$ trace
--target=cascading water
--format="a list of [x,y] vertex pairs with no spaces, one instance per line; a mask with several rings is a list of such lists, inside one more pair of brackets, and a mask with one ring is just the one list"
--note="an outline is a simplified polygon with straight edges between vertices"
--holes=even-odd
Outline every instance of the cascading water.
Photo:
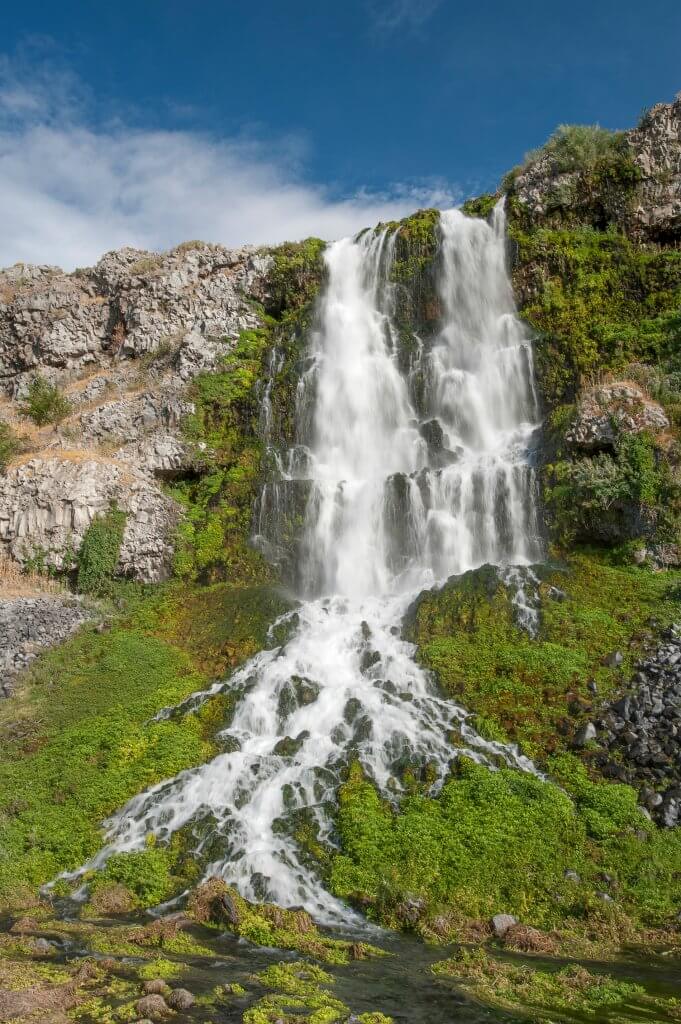
[[322,839],[332,839],[332,806],[342,767],[354,755],[384,793],[400,793],[399,766],[412,761],[434,765],[441,780],[457,752],[450,739],[455,725],[468,755],[488,764],[500,758],[529,771],[533,766],[512,747],[484,741],[466,722],[466,711],[441,697],[396,627],[419,590],[487,561],[508,565],[531,563],[541,554],[534,515],[533,478],[527,455],[537,418],[529,340],[515,312],[505,262],[504,211],[498,206],[491,225],[453,211],[441,214],[440,293],[442,332],[404,367],[392,318],[394,291],[389,279],[396,237],[382,230],[334,243],[327,251],[328,282],[311,342],[311,365],[299,390],[313,397],[311,417],[301,414],[303,444],[284,460],[288,476],[304,476],[309,484],[299,578],[302,597],[291,639],[256,656],[224,682],[189,700],[191,707],[223,688],[240,697],[232,723],[223,735],[226,751],[204,766],[183,773],[134,798],[108,825],[108,844],[89,866],[99,866],[112,852],[140,848],[151,831],[162,840],[189,823],[201,823],[199,851],[209,863],[207,873],[220,873],[247,897],[304,906],[321,921],[351,922],[355,915],[326,892],[312,869],[303,864],[291,835],[297,814],[312,816]]

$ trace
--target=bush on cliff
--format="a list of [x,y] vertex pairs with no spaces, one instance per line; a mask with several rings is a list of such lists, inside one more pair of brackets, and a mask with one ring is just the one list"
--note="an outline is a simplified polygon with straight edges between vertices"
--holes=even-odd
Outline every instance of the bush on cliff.
[[58,386],[50,383],[42,375],[37,375],[30,383],[26,396],[20,407],[21,415],[31,420],[40,427],[50,424],[57,425],[68,416],[71,410],[71,403]]

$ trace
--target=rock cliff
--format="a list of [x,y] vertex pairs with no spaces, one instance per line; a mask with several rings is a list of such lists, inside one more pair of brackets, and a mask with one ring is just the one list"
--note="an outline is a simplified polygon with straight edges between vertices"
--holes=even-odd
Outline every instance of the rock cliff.
[[[0,478],[0,543],[21,565],[35,561],[57,570],[66,568],[92,519],[114,503],[128,514],[118,570],[139,581],[158,581],[167,575],[173,550],[172,537],[182,511],[175,501],[163,493],[159,482],[192,467],[192,448],[183,435],[182,422],[194,409],[187,390],[198,373],[215,370],[243,330],[259,327],[263,319],[258,304],[265,298],[271,257],[250,248],[231,250],[194,241],[163,255],[128,249],[106,254],[95,267],[66,274],[55,267],[18,265],[0,272],[0,402],[0,417],[16,428],[24,448]],[[19,405],[36,374],[61,388],[69,402],[68,414],[56,427],[35,428],[19,416]]]

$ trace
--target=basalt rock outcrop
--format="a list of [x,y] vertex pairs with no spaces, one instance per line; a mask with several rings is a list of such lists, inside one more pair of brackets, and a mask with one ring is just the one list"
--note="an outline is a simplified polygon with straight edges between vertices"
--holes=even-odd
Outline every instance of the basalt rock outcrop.
[[[0,543],[21,565],[39,556],[42,565],[65,569],[91,520],[114,503],[126,512],[126,525],[118,571],[140,581],[157,581],[168,575],[174,533],[182,510],[162,491],[161,481],[192,469],[194,452],[183,434],[183,423],[193,410],[189,387],[198,373],[215,371],[242,331],[261,325],[260,302],[266,300],[271,257],[252,248],[233,250],[197,242],[185,244],[163,255],[128,248],[106,254],[95,267],[67,274],[54,267],[18,265],[0,272],[0,415],[25,435],[26,452],[0,478]],[[19,403],[36,374],[61,387],[70,402],[70,413],[58,428],[33,429],[19,415]]]
[[636,128],[622,133],[617,141],[620,160],[595,159],[593,168],[588,168],[569,158],[559,160],[551,150],[541,153],[536,160],[529,161],[513,178],[512,189],[524,214],[532,223],[540,223],[569,211],[584,220],[615,223],[628,233],[648,241],[669,243],[681,239],[681,94],[671,103],[659,103],[647,111]]

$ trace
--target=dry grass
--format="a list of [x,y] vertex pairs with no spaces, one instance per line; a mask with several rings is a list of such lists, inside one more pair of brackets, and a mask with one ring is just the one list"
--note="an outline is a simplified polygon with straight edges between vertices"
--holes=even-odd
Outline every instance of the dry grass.
[[58,594],[64,592],[64,586],[57,581],[33,572],[24,572],[19,564],[3,553],[0,553],[0,598],[12,598],[33,596],[41,594]]

